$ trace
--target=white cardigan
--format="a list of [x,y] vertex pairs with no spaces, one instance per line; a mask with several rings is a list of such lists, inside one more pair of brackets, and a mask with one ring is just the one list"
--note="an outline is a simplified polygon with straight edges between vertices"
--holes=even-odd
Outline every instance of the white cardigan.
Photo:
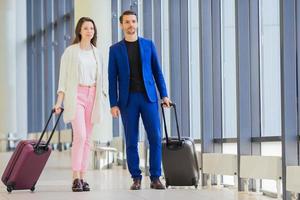
[[[61,58],[60,71],[58,88],[57,93],[64,92],[64,122],[66,123],[70,122],[74,119],[76,110],[77,92],[77,88],[79,83],[79,79],[78,70],[80,62],[79,61],[79,56],[80,48],[79,43],[68,46],[65,50]],[[96,58],[97,64],[96,87],[96,94],[93,108],[92,112],[92,116],[91,120],[93,124],[100,123],[104,107],[106,103],[107,99],[107,87],[105,83],[106,71],[104,68],[102,55],[96,47],[92,46]]]

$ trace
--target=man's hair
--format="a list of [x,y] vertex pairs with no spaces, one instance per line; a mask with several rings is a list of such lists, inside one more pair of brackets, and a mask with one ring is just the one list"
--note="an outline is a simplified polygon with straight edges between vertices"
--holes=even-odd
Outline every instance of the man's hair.
[[126,10],[126,12],[125,10],[119,18],[120,23],[122,24],[123,22],[123,16],[126,15],[135,15],[137,19],[137,15],[134,11],[130,10]]

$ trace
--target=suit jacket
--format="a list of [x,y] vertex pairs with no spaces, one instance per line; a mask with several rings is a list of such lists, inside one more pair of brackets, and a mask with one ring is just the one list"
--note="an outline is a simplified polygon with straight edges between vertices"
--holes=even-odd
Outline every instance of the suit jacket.
[[[124,40],[123,40],[115,44],[110,47],[109,56],[108,76],[109,82],[109,93],[110,105],[111,107],[118,106],[122,108],[126,107],[128,99],[129,94],[130,74],[130,69],[126,45]],[[152,41],[139,37],[138,40],[139,44],[141,61],[142,65],[142,74],[145,86],[146,94],[150,102],[154,102],[158,101],[155,84],[156,83],[161,98],[168,96],[167,93],[165,81],[162,73],[157,54],[155,47]]]

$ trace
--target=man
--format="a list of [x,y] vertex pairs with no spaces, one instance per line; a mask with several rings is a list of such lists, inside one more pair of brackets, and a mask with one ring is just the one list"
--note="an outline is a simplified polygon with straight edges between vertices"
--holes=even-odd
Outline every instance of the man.
[[161,170],[161,135],[159,115],[158,96],[157,98],[155,82],[159,91],[161,97],[168,108],[171,101],[170,101],[167,94],[166,86],[158,59],[155,47],[152,41],[142,38],[137,36],[137,17],[135,12],[129,10],[124,12],[119,18],[120,26],[124,33],[125,38],[121,41],[111,46],[109,54],[109,94],[112,116],[116,118],[121,114],[123,125],[125,130],[127,161],[128,167],[133,179],[133,183],[130,189],[138,191],[141,187],[141,181],[142,177],[139,165],[139,157],[137,148],[138,144],[138,127],[140,114],[147,133],[150,149],[150,175],[151,182],[150,187],[154,189],[165,189],[164,185],[160,182]]

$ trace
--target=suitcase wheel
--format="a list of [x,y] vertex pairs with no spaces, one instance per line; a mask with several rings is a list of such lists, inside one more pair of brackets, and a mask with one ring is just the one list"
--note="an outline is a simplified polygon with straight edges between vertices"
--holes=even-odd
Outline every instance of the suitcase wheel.
[[7,190],[10,194],[12,192],[13,188],[12,186],[7,186]]
[[165,186],[167,188],[170,186],[168,180],[169,179],[166,179]]
[[35,186],[33,186],[30,190],[33,192],[35,190]]
[[30,189],[32,193],[35,189],[36,182],[35,184],[34,182],[34,184]]
[[198,188],[198,180],[195,178],[193,178],[192,181],[192,186],[193,184],[196,189]]

